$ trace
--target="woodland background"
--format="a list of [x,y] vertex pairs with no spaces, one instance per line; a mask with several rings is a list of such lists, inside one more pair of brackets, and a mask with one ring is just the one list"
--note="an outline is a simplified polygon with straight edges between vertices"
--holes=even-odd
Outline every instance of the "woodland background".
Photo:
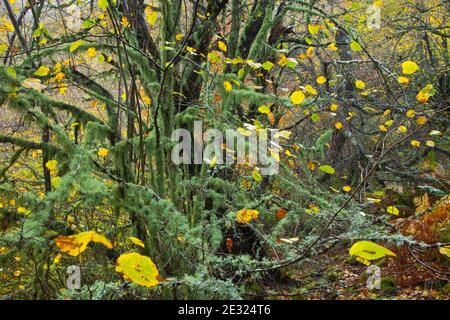
[[[445,0],[307,0],[51,0],[0,0],[0,299],[449,299],[450,234],[449,225],[449,69],[450,3]],[[253,129],[260,135],[270,129],[281,129],[280,155],[270,154],[281,165],[278,175],[263,176],[255,165],[222,165],[209,161],[199,165],[175,165],[171,160],[171,134],[176,127],[191,130],[195,121],[202,120],[205,128],[238,129],[244,136]],[[381,289],[368,289],[368,264],[381,267]],[[81,271],[81,288],[67,288],[68,266],[78,266]]]

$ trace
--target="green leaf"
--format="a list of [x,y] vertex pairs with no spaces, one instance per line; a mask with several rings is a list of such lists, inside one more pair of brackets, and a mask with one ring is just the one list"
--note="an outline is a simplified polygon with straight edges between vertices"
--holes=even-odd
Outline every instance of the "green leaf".
[[39,38],[41,35],[41,31],[40,29],[36,29],[36,31],[35,29],[32,35],[33,38]]
[[96,25],[96,24],[95,20],[91,19],[87,19],[83,21],[82,27],[83,29],[87,29],[92,27]]
[[257,182],[261,182],[262,181],[262,177],[260,173],[256,170],[255,169],[252,173],[252,175],[253,179]]
[[8,75],[12,77],[12,78],[16,78],[17,76],[17,74],[14,68],[12,67],[8,67],[6,70]]
[[269,71],[274,67],[274,64],[272,62],[268,61],[267,61],[263,63],[262,66],[263,69]]
[[370,241],[359,241],[350,248],[349,253],[352,256],[357,256],[364,259],[369,260],[376,260],[385,256],[392,256],[396,257],[396,255],[391,251],[377,244]]
[[9,47],[5,44],[0,44],[0,54],[3,54],[8,48]]
[[311,120],[315,123],[319,121],[320,119],[320,115],[317,113],[313,113],[311,116]]
[[323,165],[319,167],[319,170],[328,174],[334,174],[335,172],[334,168],[329,165]]
[[73,52],[77,50],[79,46],[83,44],[83,40],[78,40],[74,42],[73,42],[70,47],[69,50],[71,52]]
[[361,45],[358,42],[354,41],[352,43],[351,41],[350,47],[352,51],[357,52],[361,51],[362,49]]
[[105,10],[107,9],[109,4],[108,1],[109,0],[98,0],[98,5],[101,10]]
[[353,2],[352,4],[352,8],[353,10],[357,10],[361,9],[361,4],[358,2]]
[[295,59],[291,58],[288,58],[287,61],[287,65],[288,67],[293,69],[294,68],[298,65],[298,63]]

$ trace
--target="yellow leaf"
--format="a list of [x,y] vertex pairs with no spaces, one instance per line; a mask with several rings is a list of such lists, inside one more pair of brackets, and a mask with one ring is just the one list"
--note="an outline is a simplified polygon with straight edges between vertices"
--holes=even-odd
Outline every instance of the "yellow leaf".
[[100,148],[97,153],[99,157],[102,157],[103,158],[108,156],[109,152],[109,150],[105,148]]
[[352,188],[350,188],[352,187],[347,185],[343,187],[343,191],[346,192],[350,192]]
[[244,209],[242,209],[237,212],[236,216],[238,223],[244,224],[245,223],[249,223],[253,220],[257,220],[259,216],[259,212],[256,210]]
[[398,208],[397,208],[394,206],[389,206],[386,211],[391,214],[394,215],[398,216],[399,215],[399,211]]
[[289,157],[298,158],[296,156],[292,154],[289,150],[285,150],[285,154]]
[[[147,22],[152,26],[154,26],[157,20],[158,16],[158,12],[154,11],[151,6],[147,6],[145,9],[145,13]],[[184,37],[181,35],[181,39],[177,39],[178,34],[176,37],[176,40],[180,40]]]
[[83,44],[83,40],[80,40],[73,42],[70,47],[69,50],[71,52],[73,52],[77,50],[79,46]]
[[397,79],[400,84],[408,84],[410,80],[406,77],[401,77],[403,76],[399,77],[397,78],[399,79]]
[[450,258],[450,246],[447,246],[439,248],[439,252],[444,255],[445,255]]
[[238,128],[237,130],[240,134],[244,136],[248,136],[252,135],[252,132],[244,128]]
[[182,33],[178,33],[175,37],[176,42],[177,41],[179,41],[183,40],[184,37]]
[[39,76],[43,77],[48,75],[50,71],[50,69],[49,68],[45,66],[41,66],[34,74],[38,76]]
[[350,43],[350,47],[352,51],[357,52],[361,51],[362,49],[361,45],[358,42],[354,41]]
[[61,94],[65,94],[68,88],[67,84],[60,84],[59,87],[59,93]]
[[305,100],[305,96],[303,92],[298,90],[294,92],[293,92],[290,98],[291,102],[295,105],[299,105]]
[[270,147],[269,150],[271,157],[275,159],[278,163],[280,160],[279,152],[277,152],[273,150]]
[[319,33],[319,31],[320,25],[314,24],[309,24],[308,26],[308,30],[310,34],[315,35]]
[[42,84],[40,79],[31,78],[27,78],[21,83],[24,88],[38,90],[36,91],[40,91],[46,88],[46,86]]
[[415,62],[411,61],[406,61],[402,63],[402,71],[403,73],[408,75],[413,74],[419,69],[418,65]]
[[396,255],[391,251],[377,244],[370,241],[359,241],[350,248],[349,253],[352,256],[356,256],[369,261],[376,260],[386,256],[391,256],[396,257]]
[[143,248],[145,248],[145,245],[143,241],[135,237],[130,237],[132,236],[128,237],[129,240],[135,244]]
[[271,112],[269,107],[267,105],[263,105],[259,107],[258,110],[260,113],[265,114],[269,114]]
[[314,87],[313,87],[310,85],[306,85],[304,89],[306,92],[312,95],[316,95],[318,94]]
[[409,109],[406,113],[406,116],[409,118],[413,118],[415,115],[415,110],[410,109],[410,111]]
[[95,57],[97,54],[97,50],[94,48],[93,47],[89,48],[86,52],[87,56],[91,58]]
[[384,125],[379,125],[379,130],[383,132],[387,132],[388,130],[388,128]]
[[15,30],[13,25],[8,21],[7,21],[2,25],[0,25],[0,32],[13,32]]
[[364,81],[360,80],[357,80],[355,83],[356,88],[360,89],[361,90],[365,89],[365,85]]
[[335,43],[330,43],[332,44],[328,45],[329,50],[333,51],[334,52],[338,51],[338,48],[337,48]]
[[231,91],[233,87],[231,83],[230,82],[225,80],[223,83],[223,84],[225,91],[229,92]]
[[411,143],[412,146],[419,148],[421,144],[420,141],[414,140],[412,140]]
[[139,285],[147,287],[152,287],[157,285],[160,283],[160,279],[159,272],[156,267],[154,263],[149,257],[141,255],[138,253],[133,252],[123,254],[118,258],[116,262],[116,266],[115,270],[123,275],[124,279],[131,281]]
[[319,76],[316,80],[316,81],[318,84],[322,84],[326,83],[327,80],[326,77],[322,76]]
[[364,264],[364,265],[368,266],[372,263],[370,261],[361,257],[356,257],[356,260]]
[[49,160],[46,164],[46,168],[51,171],[52,171],[56,170],[57,166],[57,160]]
[[431,147],[435,147],[435,142],[431,140],[427,140],[425,144],[427,145],[425,146]]
[[280,238],[279,241],[282,242],[289,244],[293,244],[299,241],[299,238],[297,237],[293,237],[295,238]]
[[143,87],[141,87],[140,91],[140,95],[142,100],[145,104],[149,106],[150,104],[151,106],[151,98],[148,96],[147,95]]
[[277,63],[281,66],[284,67],[288,62],[287,57],[285,55],[281,54],[279,55],[279,59]]
[[421,103],[425,103],[428,102],[429,98],[430,98],[429,94],[422,91],[420,91],[416,96],[416,100]]
[[262,177],[260,173],[256,170],[253,170],[252,175],[253,179],[257,182],[261,182],[262,181]]
[[226,52],[227,52],[227,45],[222,41],[218,41],[218,47],[221,51]]
[[89,231],[85,232],[82,232],[78,234],[69,236],[60,236],[55,239],[56,244],[60,250],[72,256],[77,256],[86,250],[88,244],[91,242],[101,243],[110,249],[113,247],[110,241],[103,236],[98,234],[94,231]]
[[25,215],[29,215],[31,212],[31,210],[29,210],[23,207],[18,207],[17,210],[17,212]]
[[210,168],[214,168],[215,167],[217,163],[217,158],[215,154],[212,159],[211,159],[209,164],[210,166]]
[[309,213],[313,212],[318,213],[320,212],[320,208],[315,204],[313,203],[308,206],[309,208],[310,209],[305,209],[306,212]]
[[407,127],[405,126],[399,126],[398,131],[402,133],[406,133],[407,131]]
[[59,263],[62,256],[61,254],[57,254],[53,260],[53,264],[57,264]]
[[334,174],[335,172],[334,168],[329,165],[323,165],[319,167],[319,170],[328,174]]
[[373,3],[374,6],[380,8],[382,6],[383,2],[383,0],[375,0]]
[[427,117],[423,116],[419,116],[416,120],[416,122],[418,125],[422,125],[426,124],[428,120]]
[[281,130],[283,131],[280,131],[276,133],[275,133],[274,137],[277,139],[281,138],[280,137],[285,139],[289,139],[292,133],[292,132],[285,130]]
[[431,96],[431,92],[433,89],[433,85],[429,84],[428,83],[416,96],[416,100],[421,103],[427,103],[428,101]]
[[122,16],[121,19],[121,23],[125,29],[126,28],[129,26],[129,22],[127,18],[124,16]]
[[191,54],[196,55],[196,53],[194,52],[198,51],[194,48],[189,46],[186,46],[186,51],[187,51]]

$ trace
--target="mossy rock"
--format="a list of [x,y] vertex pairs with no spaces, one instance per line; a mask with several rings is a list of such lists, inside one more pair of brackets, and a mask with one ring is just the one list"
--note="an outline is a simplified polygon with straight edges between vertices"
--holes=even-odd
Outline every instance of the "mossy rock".
[[381,280],[381,293],[388,295],[392,295],[396,294],[397,290],[397,288],[394,279],[390,277],[382,277]]

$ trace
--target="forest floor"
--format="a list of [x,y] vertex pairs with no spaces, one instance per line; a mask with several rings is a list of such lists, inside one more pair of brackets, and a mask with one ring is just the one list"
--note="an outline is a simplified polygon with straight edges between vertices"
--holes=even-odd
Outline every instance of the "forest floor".
[[262,299],[303,300],[411,300],[450,300],[450,284],[447,278],[431,270],[412,264],[400,271],[395,271],[393,265],[386,264],[380,265],[381,277],[381,289],[369,289],[367,285],[367,267],[356,261],[347,258],[348,254],[344,249],[338,249],[333,252],[333,258],[327,257],[317,262],[306,264],[300,269],[293,267],[284,273],[282,281],[268,281],[255,288],[260,293],[248,295],[248,298]]

